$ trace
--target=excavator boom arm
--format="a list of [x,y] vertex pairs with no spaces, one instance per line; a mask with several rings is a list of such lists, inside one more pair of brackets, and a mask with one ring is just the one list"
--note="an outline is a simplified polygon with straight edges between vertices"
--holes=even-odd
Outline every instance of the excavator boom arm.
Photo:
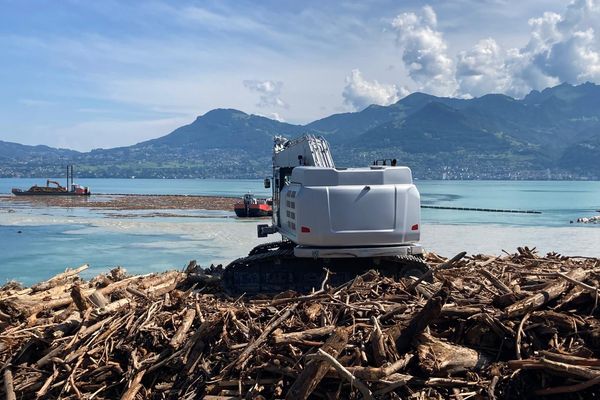
[[52,184],[56,185],[57,188],[63,188],[60,184],[59,182],[51,180],[47,180],[46,186],[49,187],[51,183]]
[[273,153],[273,168],[291,168],[299,166],[309,166],[329,168],[335,168],[335,166],[328,142],[323,138],[312,135],[304,135],[304,136],[291,140],[285,138],[280,136],[275,137]]

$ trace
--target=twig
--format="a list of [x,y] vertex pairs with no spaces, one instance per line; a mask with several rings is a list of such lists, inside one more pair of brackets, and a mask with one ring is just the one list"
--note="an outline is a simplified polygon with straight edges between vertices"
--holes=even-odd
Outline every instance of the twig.
[[523,331],[523,327],[525,323],[529,318],[531,313],[527,313],[521,320],[517,330],[516,341],[515,350],[517,359],[520,360],[522,359],[521,354],[521,344]]
[[600,376],[599,376],[578,384],[568,386],[564,386],[548,388],[538,389],[533,393],[537,396],[544,396],[558,394],[568,393],[572,393],[587,389],[593,386],[600,384]]

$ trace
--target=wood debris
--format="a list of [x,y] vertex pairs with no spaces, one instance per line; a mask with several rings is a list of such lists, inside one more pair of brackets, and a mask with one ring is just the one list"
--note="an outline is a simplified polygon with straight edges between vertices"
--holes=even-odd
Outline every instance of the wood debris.
[[8,399],[307,399],[447,399],[582,398],[591,398],[600,394],[600,326],[598,300],[600,260],[586,257],[565,257],[558,254],[538,255],[534,249],[519,248],[517,253],[496,257],[482,255],[447,258],[428,253],[433,278],[395,280],[370,271],[335,289],[325,283],[311,294],[298,295],[292,292],[263,298],[232,297],[216,289],[209,275],[199,277],[198,268],[130,277],[121,269],[84,281],[77,276],[87,265],[25,289],[12,282],[0,289],[0,395]]

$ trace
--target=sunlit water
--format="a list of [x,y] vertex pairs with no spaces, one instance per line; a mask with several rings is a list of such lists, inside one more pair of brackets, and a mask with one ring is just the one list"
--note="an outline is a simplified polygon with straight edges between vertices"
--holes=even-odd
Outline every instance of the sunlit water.
[[[244,255],[255,245],[261,242],[256,236],[256,224],[267,221],[236,219],[232,211],[168,210],[173,216],[144,217],[153,211],[127,211],[23,207],[8,203],[0,203],[0,283],[13,278],[27,284],[47,278],[67,267],[89,264],[88,277],[120,264],[133,274],[183,267],[193,258],[202,264],[223,263]],[[600,256],[600,225],[570,224],[579,217],[597,215],[600,208],[600,182],[429,181],[418,181],[423,204],[456,207],[498,208],[541,211],[543,214],[518,214],[422,209],[422,244],[428,249],[449,256],[463,250],[473,253],[499,253],[503,250],[514,251],[517,246],[526,245],[537,248],[544,252],[553,251],[573,255]],[[267,195],[261,180],[175,180],[83,179],[78,182],[90,186],[94,193],[187,194],[239,196],[249,191],[259,195]],[[9,193],[11,187],[27,188],[35,183],[43,184],[42,179],[0,179],[0,193]]]

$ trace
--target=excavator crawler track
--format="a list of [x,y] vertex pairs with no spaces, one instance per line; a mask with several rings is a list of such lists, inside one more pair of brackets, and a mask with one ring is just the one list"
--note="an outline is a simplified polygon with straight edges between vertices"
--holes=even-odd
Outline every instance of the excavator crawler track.
[[292,243],[288,241],[273,241],[275,242],[270,242],[258,245],[252,249],[249,253],[249,256],[253,256],[253,255],[265,253],[271,250],[287,247],[293,247]]
[[288,241],[260,244],[250,251],[249,255],[235,260],[226,267],[222,277],[222,282],[225,289],[232,293],[263,294],[271,294],[289,290],[294,290],[301,293],[307,293],[314,289],[319,289],[325,277],[325,268],[331,272],[328,283],[333,286],[340,285],[369,270],[374,269],[387,276],[398,278],[410,276],[419,277],[430,269],[423,259],[415,256],[404,256],[386,257],[377,259],[361,258],[317,259],[294,257],[294,244]]

